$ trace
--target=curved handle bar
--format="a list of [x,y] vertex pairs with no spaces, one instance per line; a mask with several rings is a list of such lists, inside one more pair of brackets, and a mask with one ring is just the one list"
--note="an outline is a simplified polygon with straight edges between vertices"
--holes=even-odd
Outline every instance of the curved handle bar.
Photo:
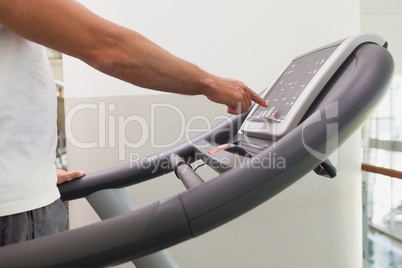
[[220,144],[230,142],[231,139],[238,130],[248,114],[246,113],[241,115],[228,117],[225,121],[219,123],[208,132],[200,135],[191,140],[176,147],[168,150],[156,155],[151,156],[129,164],[125,164],[120,166],[88,174],[81,179],[76,179],[59,185],[62,200],[64,201],[76,199],[84,197],[92,193],[103,189],[114,188],[121,188],[136,184],[162,175],[173,171],[173,168],[170,164],[169,158],[172,153],[179,155],[188,163],[194,162],[194,149],[192,145],[201,140],[207,139],[214,143]]

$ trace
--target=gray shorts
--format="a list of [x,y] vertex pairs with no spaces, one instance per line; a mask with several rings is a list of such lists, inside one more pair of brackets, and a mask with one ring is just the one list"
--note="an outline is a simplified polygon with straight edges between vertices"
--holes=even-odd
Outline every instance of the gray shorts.
[[67,222],[68,216],[67,209],[59,198],[50,205],[37,209],[26,212],[0,217],[0,246],[21,242],[57,233],[63,231]]

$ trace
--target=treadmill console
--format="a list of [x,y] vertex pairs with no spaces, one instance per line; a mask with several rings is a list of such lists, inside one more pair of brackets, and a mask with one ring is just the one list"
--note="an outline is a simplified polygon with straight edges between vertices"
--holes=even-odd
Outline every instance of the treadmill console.
[[[344,64],[360,44],[371,43],[386,47],[386,41],[378,35],[370,34],[359,34],[314,50],[293,59],[274,84],[266,89],[262,96],[270,106],[266,108],[258,105],[254,106],[242,124],[236,136],[232,139],[230,144],[217,144],[210,141],[204,140],[196,144],[197,156],[218,172],[224,172],[232,168],[244,158],[251,158],[272,145],[281,138],[299,125],[309,109],[318,98],[320,93],[325,91],[329,82],[337,72],[348,67]],[[328,161],[324,161],[315,171],[319,174],[325,174],[332,178],[336,175],[336,171]]]
[[320,71],[327,61],[331,54],[335,51],[337,46],[333,46],[305,56],[293,60],[280,77],[267,93],[264,97],[269,105],[268,108],[259,106],[255,107],[243,126],[242,131],[248,135],[258,137],[270,139],[276,139],[281,137],[298,123],[309,106],[308,100],[314,99],[319,92],[318,88],[313,86],[312,80]]
[[347,58],[354,50],[357,46],[363,43],[370,42],[376,43],[383,46],[386,42],[375,35],[371,35],[365,34],[352,37],[329,45],[297,57],[292,61],[272,87],[265,91],[264,97],[270,106],[267,108],[256,105],[250,113],[241,129],[241,133],[248,136],[261,138],[271,140],[277,140],[297,126],[312,104],[324,87]]

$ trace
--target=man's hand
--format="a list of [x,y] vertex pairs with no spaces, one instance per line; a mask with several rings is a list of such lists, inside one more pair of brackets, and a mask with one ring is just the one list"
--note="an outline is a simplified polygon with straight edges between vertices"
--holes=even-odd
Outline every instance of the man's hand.
[[81,171],[76,171],[68,172],[64,170],[58,169],[57,170],[57,184],[60,184],[64,182],[72,179],[79,178],[85,176],[85,172]]
[[240,114],[248,111],[252,104],[252,101],[264,107],[268,107],[268,105],[264,99],[263,99],[256,93],[241,82],[236,80],[224,78],[216,77],[211,84],[211,88],[204,93],[207,98],[211,101],[227,105],[227,112],[231,114]]

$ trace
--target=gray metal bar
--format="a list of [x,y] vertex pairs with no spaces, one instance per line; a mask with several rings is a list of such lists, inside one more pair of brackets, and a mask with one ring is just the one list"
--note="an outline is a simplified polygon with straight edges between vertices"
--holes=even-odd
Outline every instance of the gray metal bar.
[[184,159],[183,159],[179,156],[175,154],[171,154],[170,157],[170,161],[176,175],[182,182],[186,189],[191,189],[201,185],[205,183],[204,182],[202,178],[196,173],[195,172],[190,165],[186,163]]
[[[98,215],[102,220],[113,217],[133,211],[137,208],[127,194],[125,190],[121,188],[116,189],[108,189],[99,191],[91,194],[86,197],[87,200]],[[132,260],[132,261],[136,268],[162,267],[171,268],[178,268],[179,266],[168,252],[167,250],[163,250],[158,252],[139,258]]]

